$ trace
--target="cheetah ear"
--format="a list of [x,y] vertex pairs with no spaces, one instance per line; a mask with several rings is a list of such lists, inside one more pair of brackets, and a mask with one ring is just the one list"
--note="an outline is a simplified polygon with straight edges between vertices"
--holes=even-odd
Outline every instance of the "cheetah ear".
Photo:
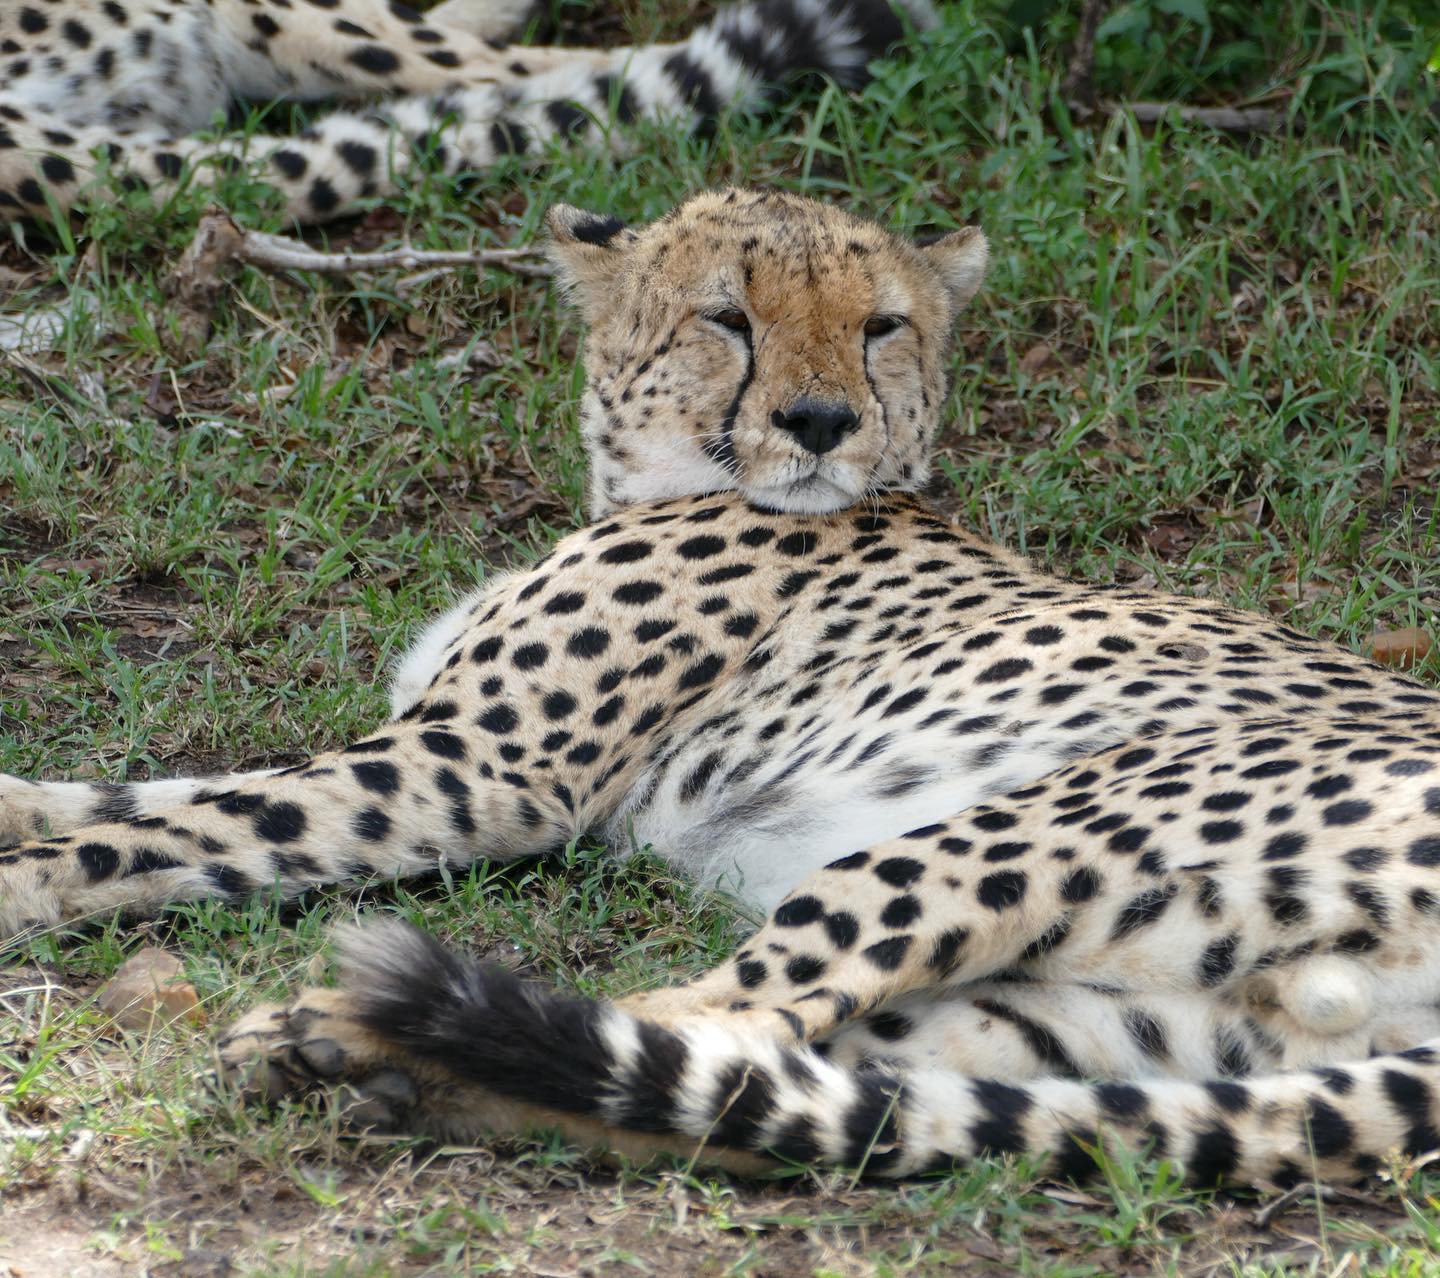
[[927,261],[941,276],[951,296],[953,306],[957,312],[976,294],[984,278],[988,261],[988,243],[983,233],[978,227],[966,227],[942,235],[922,244],[921,250]]
[[616,217],[589,212],[571,205],[559,204],[551,207],[544,218],[550,240],[546,254],[555,269],[561,286],[574,294],[583,312],[589,318],[614,299],[614,288],[629,259],[628,249],[637,238],[637,234]]

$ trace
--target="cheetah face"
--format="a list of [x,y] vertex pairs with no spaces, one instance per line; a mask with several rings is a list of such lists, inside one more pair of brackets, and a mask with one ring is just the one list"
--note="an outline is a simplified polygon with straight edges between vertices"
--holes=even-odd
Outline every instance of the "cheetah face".
[[598,518],[619,505],[686,494],[735,490],[765,509],[821,514],[847,507],[882,489],[917,489],[928,477],[930,451],[946,392],[946,366],[954,319],[983,279],[988,248],[981,232],[968,227],[921,248],[840,209],[789,194],[729,190],[698,195],[656,222],[638,228],[561,204],[548,213],[552,261],[589,322],[583,428],[592,466],[591,514]]

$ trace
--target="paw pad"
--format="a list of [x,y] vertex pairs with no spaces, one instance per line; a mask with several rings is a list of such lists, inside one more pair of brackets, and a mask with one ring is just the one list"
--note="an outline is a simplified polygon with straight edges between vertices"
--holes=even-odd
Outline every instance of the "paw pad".
[[395,1069],[385,1069],[377,1072],[359,1084],[344,1084],[339,1093],[341,1117],[352,1126],[393,1132],[405,1127],[404,1118],[419,1101],[419,1089],[407,1074]]

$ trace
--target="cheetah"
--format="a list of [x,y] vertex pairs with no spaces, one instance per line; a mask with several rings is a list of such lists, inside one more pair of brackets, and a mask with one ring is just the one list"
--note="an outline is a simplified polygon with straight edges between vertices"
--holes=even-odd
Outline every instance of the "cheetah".
[[695,1155],[741,1171],[789,1159],[904,1177],[988,1152],[1023,1151],[1078,1176],[1111,1141],[1164,1154],[1200,1181],[1350,1176],[1439,1145],[1440,947],[1440,692],[1335,645],[1216,602],[1056,576],[940,517],[920,497],[947,393],[951,332],[987,267],[985,236],[966,227],[919,246],[837,208],[787,193],[704,192],[648,226],[560,205],[547,215],[553,266],[588,324],[581,426],[591,462],[590,526],[562,539],[539,564],[493,581],[425,630],[394,676],[392,721],[356,743],[276,773],[127,785],[0,780],[0,831],[19,841],[0,855],[0,935],[102,912],[145,913],[170,901],[307,887],[543,853],[592,830],[620,845],[648,844],[684,873],[769,913],[732,958],[693,982],[605,1003],[574,999],[456,955],[392,920],[341,935],[341,983],[249,1012],[219,1040],[220,1073],[257,1097],[336,1089],[356,1122],[464,1140],[543,1123],[610,1152]]
[[[453,176],[486,171],[507,155],[541,155],[553,141],[622,146],[623,134],[610,128],[645,118],[680,118],[699,130],[727,107],[752,108],[797,74],[824,74],[852,88],[864,82],[868,64],[912,32],[931,28],[937,21],[929,0],[846,0],[748,0],[724,10],[679,43],[599,50],[506,46],[503,37],[523,28],[534,0],[449,0],[423,13],[398,0],[7,0],[0,8],[0,216],[48,218],[142,185],[162,199],[186,183],[206,185],[234,169],[277,191],[280,212],[295,224],[318,223],[355,211],[358,201],[395,195],[423,171]],[[282,100],[350,103],[296,136],[193,137],[234,104]]]

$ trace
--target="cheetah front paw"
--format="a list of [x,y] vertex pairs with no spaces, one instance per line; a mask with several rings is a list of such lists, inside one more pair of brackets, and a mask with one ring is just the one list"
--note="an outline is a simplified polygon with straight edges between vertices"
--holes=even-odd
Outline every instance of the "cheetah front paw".
[[345,990],[306,989],[289,1005],[260,1004],[235,1022],[217,1043],[218,1073],[223,1084],[235,1089],[246,1100],[267,1103],[323,1091],[333,1092],[341,1117],[352,1126],[392,1132],[413,1131],[421,1089],[412,1073],[400,1065],[379,1041],[351,1016]]

